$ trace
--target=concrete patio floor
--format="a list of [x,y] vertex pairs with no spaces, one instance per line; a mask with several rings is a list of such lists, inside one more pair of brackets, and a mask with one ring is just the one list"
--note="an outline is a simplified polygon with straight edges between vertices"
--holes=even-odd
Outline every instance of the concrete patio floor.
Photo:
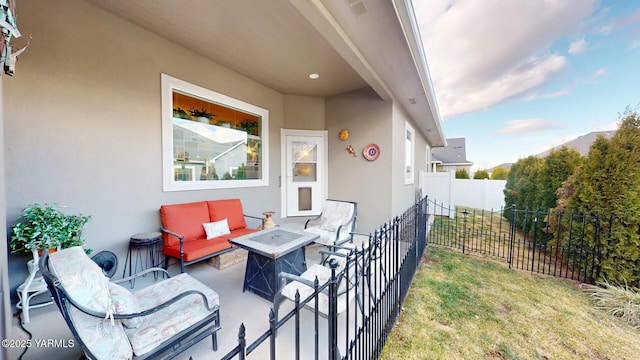
[[[252,293],[242,291],[246,261],[242,261],[225,269],[219,270],[203,262],[188,266],[185,271],[213,289],[219,294],[221,307],[221,322],[222,328],[218,333],[218,350],[214,352],[211,346],[210,336],[184,352],[176,359],[219,359],[237,346],[238,331],[241,324],[245,324],[247,345],[248,345],[269,329],[269,314],[272,303]],[[57,340],[74,339],[55,304],[31,310],[31,322],[23,326],[34,335],[32,339],[45,340],[52,339]],[[57,348],[30,347],[22,359],[46,359],[55,360],[77,359],[83,354],[78,344],[75,348]],[[302,358],[312,357],[314,346],[313,311],[301,311],[301,340]],[[277,359],[293,359],[295,342],[293,320],[286,325],[279,330],[277,338]],[[319,333],[319,358],[327,358],[326,332],[327,320],[321,318]],[[319,262],[320,256],[318,251],[324,247],[316,245],[306,247],[307,266]],[[269,352],[269,342],[268,340],[248,357],[255,359],[267,359]],[[14,317],[14,323],[12,339],[28,339],[28,335],[19,328],[19,319]],[[154,281],[153,276],[147,276],[140,281],[136,281],[135,288],[141,288]],[[18,359],[23,349],[12,349],[9,353],[9,359]],[[292,307],[292,302],[285,301],[281,307],[280,314],[288,312]],[[174,265],[169,268],[171,274],[179,273],[179,266]],[[345,320],[343,315],[339,320],[343,333]],[[123,260],[114,279],[120,278]],[[339,348],[344,348],[345,344],[340,344]],[[345,338],[343,334],[339,338]]]

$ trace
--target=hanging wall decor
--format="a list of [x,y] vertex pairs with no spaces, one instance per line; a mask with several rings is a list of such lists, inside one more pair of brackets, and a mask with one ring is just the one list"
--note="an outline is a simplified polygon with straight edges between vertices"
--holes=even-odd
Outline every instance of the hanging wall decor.
[[11,77],[15,71],[15,65],[17,58],[27,47],[29,43],[21,49],[12,53],[12,47],[10,43],[12,37],[19,38],[21,35],[17,28],[15,18],[15,0],[0,0],[0,60],[3,64],[4,72]]
[[380,153],[380,149],[378,145],[371,143],[373,144],[368,144],[363,150],[363,155],[365,159],[370,161],[374,161],[379,157]]
[[354,146],[348,145],[346,148],[346,150],[347,152],[355,157],[357,157],[355,150],[353,147]]
[[343,141],[347,140],[349,137],[349,131],[346,129],[344,129],[339,132],[339,139]]

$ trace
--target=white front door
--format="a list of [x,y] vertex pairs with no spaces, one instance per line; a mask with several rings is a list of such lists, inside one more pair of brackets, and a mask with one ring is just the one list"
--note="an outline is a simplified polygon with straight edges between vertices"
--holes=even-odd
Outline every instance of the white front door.
[[327,195],[327,131],[292,130],[281,129],[282,145],[282,211],[283,217],[296,216],[308,216],[321,214],[323,202]]

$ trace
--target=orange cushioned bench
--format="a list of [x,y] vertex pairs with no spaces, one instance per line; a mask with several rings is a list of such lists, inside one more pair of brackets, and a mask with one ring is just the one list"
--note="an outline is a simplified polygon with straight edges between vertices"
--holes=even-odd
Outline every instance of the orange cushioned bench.
[[[240,199],[224,199],[180,204],[164,205],[160,207],[160,212],[164,242],[163,251],[165,255],[165,269],[167,268],[169,257],[180,259],[181,272],[184,272],[184,266],[219,255],[234,249],[234,246],[227,240],[258,231],[248,228],[244,217],[262,220],[262,218],[243,214],[242,205]],[[210,239],[207,239],[206,225],[208,228]]]

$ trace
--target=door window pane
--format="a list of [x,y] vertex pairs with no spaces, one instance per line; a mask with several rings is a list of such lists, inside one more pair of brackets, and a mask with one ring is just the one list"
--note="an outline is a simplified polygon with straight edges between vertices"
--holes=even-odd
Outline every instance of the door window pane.
[[292,158],[293,160],[292,167],[293,182],[313,182],[317,181],[317,145],[315,142],[293,141],[292,144]]

